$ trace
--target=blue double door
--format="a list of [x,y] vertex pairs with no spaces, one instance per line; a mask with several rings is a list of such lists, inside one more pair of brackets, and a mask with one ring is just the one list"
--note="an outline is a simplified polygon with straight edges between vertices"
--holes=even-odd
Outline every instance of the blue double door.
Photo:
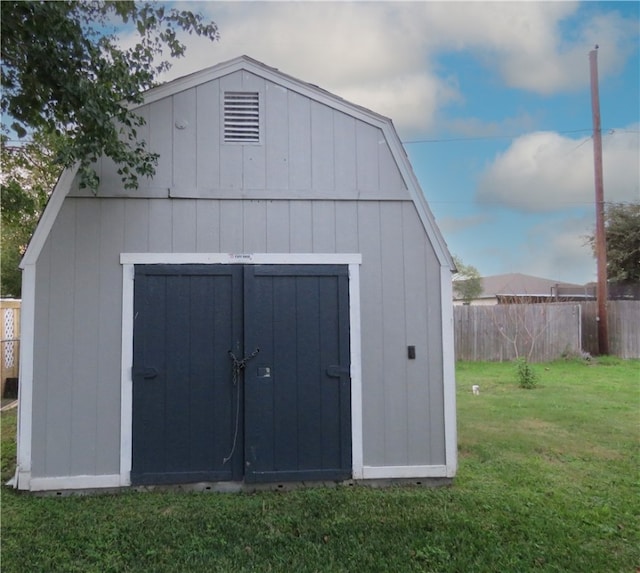
[[162,484],[212,481],[279,482],[284,481],[339,480],[351,478],[351,420],[348,276],[347,266],[309,265],[140,265],[135,268],[132,460],[131,480],[133,484]]

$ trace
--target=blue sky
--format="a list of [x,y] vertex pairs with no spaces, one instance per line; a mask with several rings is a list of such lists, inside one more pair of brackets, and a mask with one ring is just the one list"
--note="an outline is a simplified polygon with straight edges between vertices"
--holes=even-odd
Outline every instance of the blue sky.
[[601,111],[603,134],[605,201],[636,201],[640,199],[640,55],[640,2],[188,2],[176,4],[201,12],[220,26],[221,40],[214,44],[188,37],[186,58],[176,61],[166,80],[245,54],[391,118],[400,134],[427,199],[452,253],[479,269],[482,275],[519,272],[562,281],[584,283],[596,279],[595,262],[584,239],[594,227],[593,147],[588,52],[598,43]]

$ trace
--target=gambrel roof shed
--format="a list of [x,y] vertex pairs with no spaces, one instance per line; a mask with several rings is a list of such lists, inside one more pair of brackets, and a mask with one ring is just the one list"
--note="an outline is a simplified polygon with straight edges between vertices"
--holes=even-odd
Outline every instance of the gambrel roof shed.
[[241,488],[261,482],[452,478],[456,470],[455,397],[451,278],[453,264],[391,120],[244,56],[151,89],[136,110],[147,120],[142,136],[159,156],[156,174],[134,191],[124,189],[113,163],[103,158],[96,167],[102,183],[96,196],[79,189],[74,168],[63,172],[22,262],[23,294],[18,468],[14,485],[27,490],[85,489],[161,483],[212,483]]

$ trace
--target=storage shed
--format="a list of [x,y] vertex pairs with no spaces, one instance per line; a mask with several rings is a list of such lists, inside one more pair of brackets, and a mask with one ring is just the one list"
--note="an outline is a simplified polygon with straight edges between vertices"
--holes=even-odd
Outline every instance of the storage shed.
[[451,272],[454,265],[396,132],[389,119],[244,56],[151,89],[135,111],[147,120],[142,135],[159,158],[156,174],[133,191],[125,190],[113,163],[105,159],[96,166],[101,185],[96,196],[79,188],[76,169],[62,173],[22,262],[23,293],[17,488],[31,491],[121,487],[150,484],[206,483],[228,488],[254,487],[245,484],[322,481],[453,478],[457,464]]

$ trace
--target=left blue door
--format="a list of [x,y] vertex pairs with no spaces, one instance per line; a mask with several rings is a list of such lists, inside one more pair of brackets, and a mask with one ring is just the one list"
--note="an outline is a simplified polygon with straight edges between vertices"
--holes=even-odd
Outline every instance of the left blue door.
[[237,481],[243,478],[243,438],[237,436],[238,428],[243,428],[242,383],[233,383],[233,371],[229,351],[242,356],[243,288],[241,267],[230,265],[136,265],[134,296],[134,339],[132,461],[131,480],[133,484],[183,483],[201,481]]

